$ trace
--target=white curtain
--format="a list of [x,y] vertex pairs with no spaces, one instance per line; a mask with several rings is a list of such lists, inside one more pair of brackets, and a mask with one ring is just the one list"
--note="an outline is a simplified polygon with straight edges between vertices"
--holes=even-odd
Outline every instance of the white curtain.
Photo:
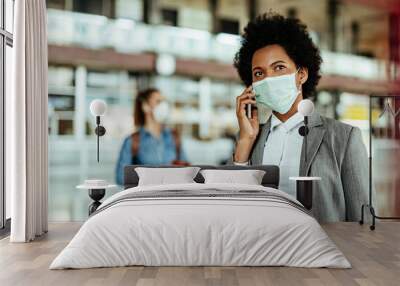
[[7,153],[6,163],[9,168],[9,184],[7,184],[11,189],[11,231],[10,242],[27,242],[32,240],[46,232],[48,228],[48,205],[47,201],[48,183],[48,154],[47,137],[48,133],[47,102],[48,98],[47,83],[47,21],[45,0],[15,0],[14,44],[13,53],[14,58],[13,81],[13,91],[9,103],[10,108],[6,115],[7,129],[7,143],[6,147]]

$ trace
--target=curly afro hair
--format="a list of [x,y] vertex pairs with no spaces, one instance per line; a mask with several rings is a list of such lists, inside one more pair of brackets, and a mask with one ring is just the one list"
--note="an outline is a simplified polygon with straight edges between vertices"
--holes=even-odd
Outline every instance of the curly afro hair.
[[319,50],[314,44],[307,31],[307,27],[297,19],[287,18],[275,13],[269,12],[259,16],[254,20],[249,22],[244,31],[241,42],[241,47],[235,56],[234,65],[238,72],[240,77],[246,86],[252,85],[252,59],[253,55],[257,50],[266,46],[276,44],[284,48],[289,57],[294,61],[297,67],[303,67],[308,69],[308,80],[303,84],[302,89],[304,98],[312,96],[320,78],[320,67],[322,60]]

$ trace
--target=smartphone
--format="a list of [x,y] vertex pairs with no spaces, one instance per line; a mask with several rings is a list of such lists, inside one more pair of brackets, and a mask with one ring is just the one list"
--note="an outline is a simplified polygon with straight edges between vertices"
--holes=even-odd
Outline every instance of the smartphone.
[[246,109],[246,113],[248,118],[251,119],[252,117],[252,106],[251,104],[247,104]]
[[[252,106],[251,104],[247,104],[246,109],[246,114],[249,119],[253,118],[252,117]],[[252,89],[252,91],[254,95],[254,91]]]

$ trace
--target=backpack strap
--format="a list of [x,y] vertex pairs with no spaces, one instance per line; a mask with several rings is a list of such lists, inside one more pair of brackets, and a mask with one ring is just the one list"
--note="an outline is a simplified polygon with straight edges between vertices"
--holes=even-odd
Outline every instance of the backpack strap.
[[181,148],[181,140],[179,132],[175,129],[173,129],[171,130],[173,138],[175,143],[176,155],[176,160],[180,160]]
[[137,156],[139,151],[140,143],[140,135],[139,131],[135,131],[137,132],[132,133],[131,137],[132,139],[132,143],[131,148],[132,158],[138,157]]

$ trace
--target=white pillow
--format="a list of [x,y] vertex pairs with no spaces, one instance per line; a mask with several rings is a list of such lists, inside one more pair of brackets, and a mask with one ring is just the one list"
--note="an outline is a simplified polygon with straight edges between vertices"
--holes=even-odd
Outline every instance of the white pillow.
[[196,183],[194,179],[201,168],[197,167],[193,167],[171,168],[154,168],[138,167],[134,169],[138,175],[139,179],[138,186],[153,185],[176,184],[192,183]]
[[229,183],[242,184],[257,185],[261,185],[264,176],[266,172],[261,170],[221,170],[207,169],[200,172],[204,178],[206,183]]

